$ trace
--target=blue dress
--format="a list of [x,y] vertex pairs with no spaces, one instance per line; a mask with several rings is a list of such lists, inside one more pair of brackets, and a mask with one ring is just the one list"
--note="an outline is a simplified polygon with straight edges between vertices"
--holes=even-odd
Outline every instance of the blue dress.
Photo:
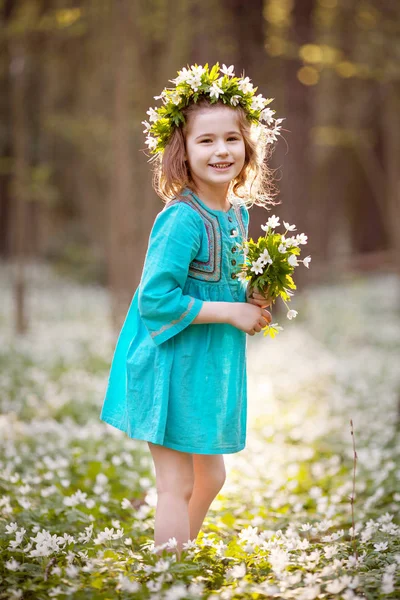
[[170,201],[156,217],[151,231],[141,279],[131,303],[116,345],[100,419],[125,432],[131,438],[147,441],[180,451],[201,454],[236,453],[245,447],[247,414],[246,350],[247,334],[232,325],[223,323],[191,324],[200,311],[203,301],[246,302],[246,284],[234,277],[243,259],[235,244],[242,241],[241,229],[248,235],[249,210],[239,203],[237,216],[233,206],[227,212],[209,208],[190,188],[185,188],[180,196]]

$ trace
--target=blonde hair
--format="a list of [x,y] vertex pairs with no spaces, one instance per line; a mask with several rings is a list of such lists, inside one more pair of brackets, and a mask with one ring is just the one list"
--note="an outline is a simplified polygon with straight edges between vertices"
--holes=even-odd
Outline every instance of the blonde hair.
[[262,134],[256,137],[257,129],[248,121],[245,110],[240,106],[234,108],[228,107],[220,101],[212,104],[205,98],[201,98],[198,102],[192,103],[182,111],[186,122],[183,126],[175,127],[170,139],[165,148],[163,153],[156,156],[154,163],[153,179],[152,184],[158,196],[166,203],[173,198],[179,196],[185,187],[194,187],[189,166],[185,160],[185,142],[188,124],[195,114],[201,110],[211,110],[215,106],[228,108],[237,111],[239,128],[244,139],[245,151],[245,158],[244,165],[240,173],[230,183],[228,195],[232,194],[240,198],[247,207],[254,204],[268,208],[268,204],[276,205],[273,199],[277,192],[272,179],[273,170],[267,165],[266,161],[272,154],[271,145]]

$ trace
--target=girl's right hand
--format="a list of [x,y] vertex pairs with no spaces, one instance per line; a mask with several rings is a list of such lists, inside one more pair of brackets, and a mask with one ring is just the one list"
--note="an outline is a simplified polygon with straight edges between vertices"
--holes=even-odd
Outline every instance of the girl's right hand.
[[271,313],[266,309],[252,304],[235,302],[231,304],[229,317],[230,317],[229,323],[234,326],[252,336],[259,332],[270,323],[271,323],[272,319]]

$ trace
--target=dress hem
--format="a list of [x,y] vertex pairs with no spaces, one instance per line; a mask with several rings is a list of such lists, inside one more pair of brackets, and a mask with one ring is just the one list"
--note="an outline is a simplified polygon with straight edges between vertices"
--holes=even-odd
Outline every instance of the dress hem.
[[161,445],[178,451],[191,453],[212,455],[213,454],[227,454],[239,452],[245,448],[245,442],[238,447],[232,447],[213,449],[200,450],[192,447],[184,447],[177,444],[166,441],[160,442],[153,439],[146,439],[150,436],[140,437],[140,435],[131,436],[126,429],[121,423],[105,417],[100,417],[100,420],[124,432],[129,438],[143,441],[147,441],[157,445]]

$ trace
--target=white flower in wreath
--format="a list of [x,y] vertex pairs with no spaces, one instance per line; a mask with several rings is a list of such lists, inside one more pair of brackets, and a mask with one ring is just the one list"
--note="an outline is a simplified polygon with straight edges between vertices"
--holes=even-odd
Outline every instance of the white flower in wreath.
[[264,108],[265,104],[268,101],[261,95],[263,94],[257,94],[259,95],[253,97],[252,100],[251,109],[254,110],[261,110]]
[[272,123],[274,119],[273,118],[274,111],[273,111],[269,108],[265,108],[261,113],[259,118],[261,119],[259,120],[265,121],[268,125]]
[[253,91],[253,85],[250,81],[249,77],[246,77],[238,82],[238,86],[241,91],[245,94],[249,93]]
[[156,148],[157,144],[157,139],[152,137],[153,136],[148,136],[145,141],[146,144],[150,150],[152,150]]
[[192,75],[191,71],[184,67],[182,70],[178,71],[178,76],[174,79],[169,81],[178,85],[181,83],[186,82]]
[[232,96],[230,101],[231,105],[236,106],[239,104],[241,97],[241,96],[236,94]]
[[235,75],[234,70],[234,65],[229,66],[231,67],[226,67],[226,66],[224,63],[222,67],[220,70],[221,72],[230,77],[232,77]]
[[220,94],[222,94],[224,93],[222,88],[218,85],[218,82],[214,82],[210,87],[210,96],[211,98],[214,97],[218,99]]
[[153,122],[155,122],[159,120],[160,118],[160,116],[157,111],[157,107],[156,109],[154,109],[150,107],[148,111],[145,113],[149,115],[149,120]]
[[179,104],[181,100],[181,95],[176,91],[175,91],[170,94],[170,101],[175,105],[179,105]]

